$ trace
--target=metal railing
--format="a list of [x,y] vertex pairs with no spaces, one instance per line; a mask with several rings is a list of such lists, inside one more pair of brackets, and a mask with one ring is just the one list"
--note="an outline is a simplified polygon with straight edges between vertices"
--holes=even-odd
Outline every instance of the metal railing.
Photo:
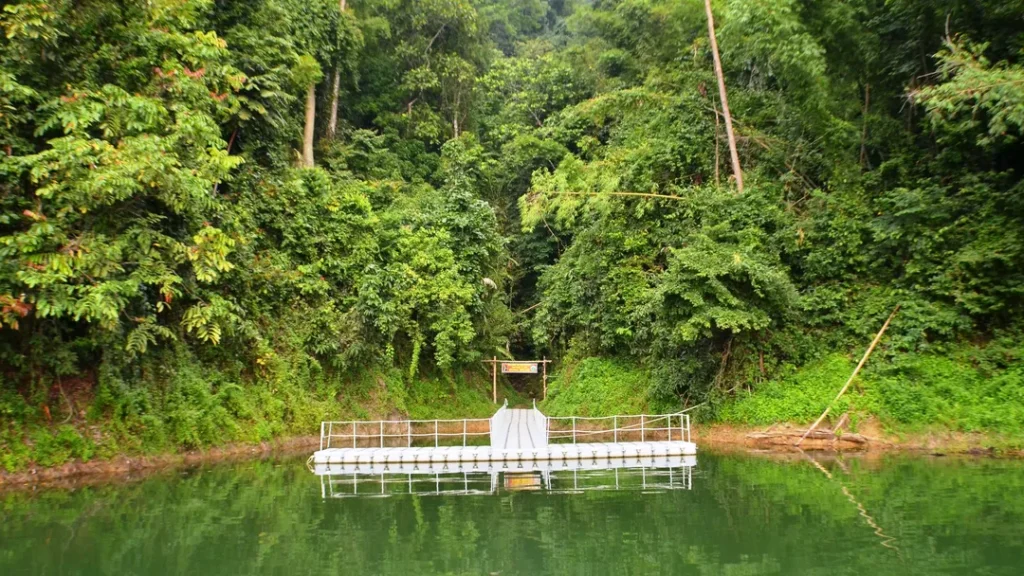
[[491,426],[491,419],[435,419],[433,420],[385,420],[363,421],[326,421],[321,423],[320,449],[346,447],[412,447],[417,440],[429,438],[433,440],[433,446],[450,445],[452,440],[461,439],[461,446],[468,446],[471,438],[490,436]]
[[680,441],[691,442],[690,418],[688,414],[643,415],[620,415],[604,417],[547,417],[547,437],[549,444],[561,440],[575,444],[579,441],[584,442],[615,442]]
[[[321,423],[320,450],[328,448],[358,448],[411,447],[417,442],[430,446],[428,439],[433,439],[433,447],[457,445],[468,446],[472,440],[492,436],[494,417],[487,419],[382,420],[364,421],[325,421]],[[544,444],[563,442],[606,442],[691,441],[690,417],[686,414],[647,415],[643,414],[600,417],[544,417]],[[507,408],[503,406],[498,413]]]

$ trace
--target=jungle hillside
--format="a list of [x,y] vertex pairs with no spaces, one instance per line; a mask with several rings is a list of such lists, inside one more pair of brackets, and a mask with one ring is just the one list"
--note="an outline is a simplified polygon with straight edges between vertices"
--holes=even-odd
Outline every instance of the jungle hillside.
[[[125,454],[157,453],[309,434],[326,418],[408,415],[419,417],[487,415],[492,410],[487,359],[555,359],[546,412],[584,415],[698,408],[699,421],[758,425],[812,421],[835,395],[886,318],[900,307],[880,346],[836,412],[906,430],[932,428],[1024,438],[1024,23],[1021,0],[24,0],[0,3],[0,468],[11,471]],[[516,402],[540,396],[537,382],[508,379],[499,392]]]

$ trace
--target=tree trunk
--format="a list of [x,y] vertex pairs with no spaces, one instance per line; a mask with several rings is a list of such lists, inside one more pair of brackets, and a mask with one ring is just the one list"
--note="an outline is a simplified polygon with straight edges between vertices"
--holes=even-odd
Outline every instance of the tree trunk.
[[738,192],[742,193],[744,188],[742,173],[732,122],[730,110],[728,105],[726,88],[715,32],[715,28],[710,0],[705,0],[710,44],[712,51],[715,69],[726,128],[733,170],[736,180]]
[[[331,108],[330,113],[328,129],[328,136],[333,139],[336,135],[339,102],[340,84],[340,73],[341,75],[340,65],[335,67],[333,79],[332,90]],[[342,13],[346,11],[346,0],[340,0],[339,4],[339,8]]]
[[328,129],[328,136],[333,139],[336,135],[339,102],[340,80],[340,67],[336,67],[334,71],[331,107]]
[[302,166],[307,167],[314,167],[314,154],[313,150],[316,100],[316,89],[315,84],[310,84],[307,91],[307,95],[305,121],[302,160]]
[[455,102],[453,117],[453,134],[455,139],[458,139],[460,134],[459,125],[459,96],[457,92]]
[[860,162],[863,168],[868,165],[868,161],[866,145],[866,141],[868,134],[868,118],[870,103],[870,84],[865,84],[865,97],[862,118],[863,125],[861,139]]

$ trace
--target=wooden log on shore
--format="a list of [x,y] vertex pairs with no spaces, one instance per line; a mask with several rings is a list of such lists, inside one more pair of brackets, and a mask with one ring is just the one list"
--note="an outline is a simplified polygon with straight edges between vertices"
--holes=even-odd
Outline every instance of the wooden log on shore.
[[846,433],[839,435],[827,430],[815,430],[805,434],[804,432],[797,430],[791,431],[769,432],[750,433],[746,437],[752,440],[759,441],[768,441],[791,438],[805,438],[808,440],[816,440],[833,441],[838,443],[845,442],[861,445],[867,444],[869,440],[860,434]]

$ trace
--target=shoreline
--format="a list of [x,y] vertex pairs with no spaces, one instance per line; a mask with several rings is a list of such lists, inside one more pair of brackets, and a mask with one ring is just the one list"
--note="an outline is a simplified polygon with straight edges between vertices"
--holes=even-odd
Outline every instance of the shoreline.
[[199,450],[144,456],[121,455],[111,459],[69,462],[55,467],[34,467],[13,473],[0,470],[0,493],[9,490],[44,488],[76,488],[88,485],[134,481],[146,478],[163,472],[193,468],[209,464],[225,463],[260,459],[284,455],[298,455],[319,445],[319,436],[297,436],[254,444],[240,443]]
[[[793,446],[801,428],[790,425],[777,425],[766,428],[723,424],[715,424],[708,426],[696,426],[693,431],[693,440],[700,450],[758,453],[798,453],[802,450],[818,452],[887,453],[903,453],[925,455],[962,455],[979,457],[1024,458],[1024,450],[1011,446],[1000,437],[988,434],[939,431],[897,435],[885,432],[876,426],[867,426],[864,433],[821,439],[808,438],[799,449]],[[201,450],[145,456],[123,455],[107,460],[76,461],[50,468],[34,467],[17,472],[0,471],[0,491],[45,488],[72,489],[89,485],[137,481],[163,472],[193,468],[206,465],[303,454],[319,445],[319,436],[298,436],[254,444],[233,444]]]
[[895,433],[885,431],[874,421],[869,421],[860,427],[860,433],[831,435],[826,439],[808,437],[799,447],[794,446],[807,426],[796,426],[788,423],[762,427],[729,425],[720,423],[704,427],[695,427],[693,437],[697,445],[713,449],[742,449],[758,451],[783,452],[817,451],[834,452],[863,452],[878,453],[891,452],[936,455],[963,455],[1008,458],[1022,458],[1024,454],[1019,441],[1014,441],[995,434],[958,432],[945,430]]

